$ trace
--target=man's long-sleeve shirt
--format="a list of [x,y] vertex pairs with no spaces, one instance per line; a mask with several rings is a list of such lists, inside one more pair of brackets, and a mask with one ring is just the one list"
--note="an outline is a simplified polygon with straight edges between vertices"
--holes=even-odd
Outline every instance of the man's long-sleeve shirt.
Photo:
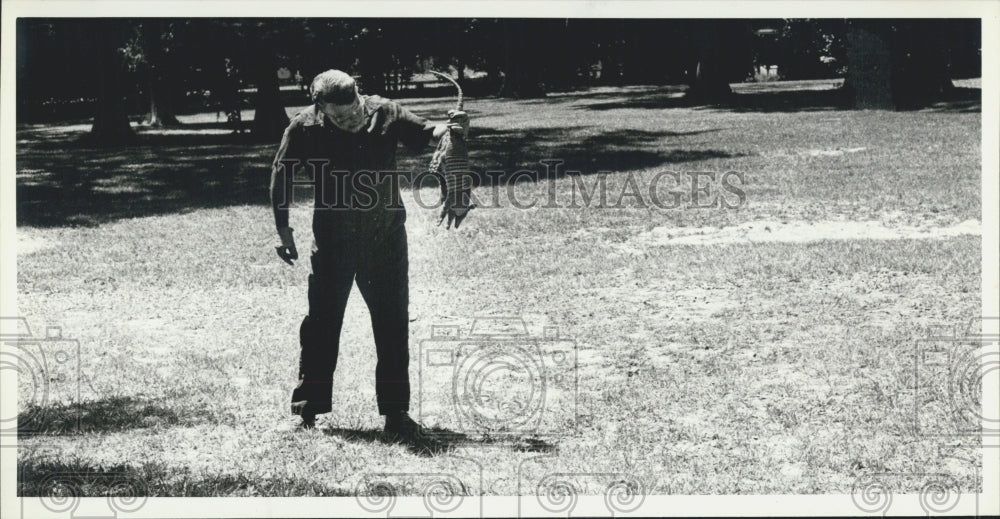
[[[399,178],[391,179],[387,172],[396,170],[396,148],[400,141],[416,152],[425,148],[431,140],[435,125],[407,110],[394,101],[377,96],[363,96],[365,125],[357,134],[338,129],[315,104],[296,114],[285,131],[274,160],[270,188],[276,228],[289,226],[288,208],[294,200],[292,189],[296,185],[315,184],[315,202],[313,228],[317,241],[327,238],[346,237],[360,231],[387,231],[405,222],[405,214],[399,194]],[[377,126],[368,132],[373,116],[377,121]]]

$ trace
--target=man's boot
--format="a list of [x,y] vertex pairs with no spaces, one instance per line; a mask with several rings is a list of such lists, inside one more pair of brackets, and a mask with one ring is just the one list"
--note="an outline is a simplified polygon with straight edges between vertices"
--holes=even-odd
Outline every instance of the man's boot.
[[404,440],[414,440],[421,436],[421,425],[412,419],[407,412],[399,412],[395,413],[387,414],[385,420],[384,432],[395,436]]

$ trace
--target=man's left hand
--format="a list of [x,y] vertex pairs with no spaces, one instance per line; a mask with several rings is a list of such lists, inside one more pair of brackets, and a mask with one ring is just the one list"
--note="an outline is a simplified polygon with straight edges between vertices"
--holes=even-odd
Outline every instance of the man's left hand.
[[370,134],[386,135],[388,128],[384,123],[385,116],[383,113],[383,109],[379,108],[372,115],[370,123],[367,128],[367,133]]
[[278,233],[281,241],[281,245],[275,247],[278,255],[283,261],[290,265],[294,265],[294,261],[299,259],[293,236],[293,229],[289,227],[283,227],[278,229]]
[[449,110],[448,114],[449,118],[448,122],[444,124],[440,124],[435,127],[433,134],[434,138],[441,138],[444,134],[450,130],[462,137],[467,137],[469,129],[469,117],[467,113],[463,111]]
[[449,119],[447,125],[448,129],[459,134],[461,137],[466,137],[469,131],[470,119],[467,113],[463,111],[453,110],[449,110],[448,115]]

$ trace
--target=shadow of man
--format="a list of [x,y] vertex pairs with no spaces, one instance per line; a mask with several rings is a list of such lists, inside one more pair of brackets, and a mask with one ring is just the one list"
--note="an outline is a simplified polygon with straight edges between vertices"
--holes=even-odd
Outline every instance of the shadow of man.
[[422,428],[420,434],[410,437],[404,437],[384,432],[378,429],[324,428],[323,433],[329,436],[336,436],[348,441],[378,442],[389,445],[403,444],[414,455],[428,457],[444,454],[460,447],[483,446],[508,446],[520,452],[551,452],[557,449],[555,445],[539,438],[527,436],[505,436],[493,437],[489,436],[473,437],[465,433],[435,426]]

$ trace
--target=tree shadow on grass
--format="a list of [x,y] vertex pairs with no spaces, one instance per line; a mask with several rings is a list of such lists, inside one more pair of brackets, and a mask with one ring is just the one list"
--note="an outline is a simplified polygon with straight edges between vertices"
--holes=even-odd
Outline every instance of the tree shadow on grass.
[[[583,175],[602,173],[620,173],[708,160],[733,158],[743,155],[706,147],[700,142],[689,142],[682,148],[677,142],[716,132],[721,129],[710,129],[687,131],[628,129],[600,129],[587,125],[560,128],[547,127],[506,129],[474,128],[469,142],[471,170],[474,174],[474,184],[478,186],[505,185],[514,182],[536,182],[549,179],[545,161],[560,161],[559,167],[551,166],[552,178],[562,178],[570,171]],[[402,170],[420,167],[417,163],[401,161]],[[435,186],[436,180],[422,179],[421,186]]]
[[156,402],[150,402],[127,397],[115,397],[64,405],[30,406],[18,413],[18,436],[56,435],[115,432],[159,426],[171,426],[181,424],[190,424],[211,421],[212,417],[208,412],[198,410],[182,411],[169,407],[166,399]]
[[[257,144],[240,135],[231,135],[210,122],[202,127],[216,129],[216,133],[184,130],[140,132],[136,145],[110,149],[95,148],[78,139],[88,129],[82,128],[36,126],[18,131],[17,180],[17,225],[42,227],[93,226],[125,218],[184,213],[200,209],[269,204],[270,165],[278,144]],[[696,137],[716,130],[682,132],[654,129],[619,129],[588,126],[508,129],[474,128],[470,146],[473,169],[489,182],[507,182],[518,170],[517,181],[542,179],[545,172],[540,159],[564,159],[562,170],[577,170],[583,174],[626,171],[739,156],[708,147]],[[414,153],[400,146],[397,167],[416,175],[426,171],[432,148]],[[484,175],[486,170],[505,172],[497,178]],[[694,139],[681,146],[675,141]]]
[[948,95],[947,99],[923,109],[922,111],[937,112],[970,113],[981,113],[982,109],[982,92],[981,88],[960,87],[955,87]]
[[70,132],[46,135],[35,130],[19,136],[17,164],[17,224],[44,227],[73,226],[93,226],[123,218],[187,212],[203,208],[215,208],[236,205],[260,205],[268,202],[269,166],[277,145],[256,144],[246,141],[243,136],[226,134],[141,134],[137,145],[111,149],[94,148],[73,138]]
[[596,111],[627,109],[659,109],[682,108],[711,109],[738,112],[791,112],[848,109],[849,107],[840,89],[810,90],[763,91],[748,93],[734,93],[726,103],[706,103],[691,100],[683,95],[672,92],[644,94],[628,99],[580,105],[581,109]]
[[472,437],[467,434],[439,427],[429,427],[423,429],[418,437],[411,439],[403,439],[376,429],[360,429],[338,428],[321,429],[325,434],[342,438],[347,441],[362,441],[370,443],[381,443],[389,445],[404,445],[412,454],[423,457],[430,457],[444,454],[460,447],[509,447],[521,452],[551,452],[557,449],[555,445],[538,438],[515,436],[493,437]]
[[617,86],[609,85],[574,88],[563,91],[552,92],[541,98],[517,100],[521,105],[545,105],[575,103],[585,103],[590,101],[611,100],[619,100],[623,98],[637,98],[652,95],[667,96],[683,94],[687,89],[687,85],[680,84],[668,85],[661,85],[650,84],[646,85],[621,85]]
[[[580,171],[584,175],[603,171],[614,172],[625,172],[672,164],[716,158],[728,158],[734,155],[719,150],[705,149],[673,149],[667,141],[718,130],[703,130],[684,132],[665,130],[618,129],[593,132],[589,129],[533,129],[526,131],[500,131],[486,128],[476,133],[476,143],[485,141],[488,145],[473,151],[470,158],[474,164],[484,169],[501,169],[507,174],[499,178],[504,181],[519,170],[544,170],[540,161],[549,159],[564,160],[563,169]],[[530,178],[536,181],[543,177],[530,177],[520,176],[519,180]]]
[[[742,84],[736,87],[728,102],[709,104],[693,101],[673,89],[659,89],[649,92],[638,92],[632,96],[610,101],[580,104],[578,108],[585,110],[600,111],[626,109],[648,109],[693,108],[737,112],[785,113],[842,110],[855,110],[846,92],[837,82],[831,82],[827,88],[817,88],[812,84],[808,89],[783,86],[773,86],[769,83],[755,84]],[[956,87],[941,101],[923,110],[941,112],[960,112],[969,113],[981,111],[981,90],[977,88]]]

